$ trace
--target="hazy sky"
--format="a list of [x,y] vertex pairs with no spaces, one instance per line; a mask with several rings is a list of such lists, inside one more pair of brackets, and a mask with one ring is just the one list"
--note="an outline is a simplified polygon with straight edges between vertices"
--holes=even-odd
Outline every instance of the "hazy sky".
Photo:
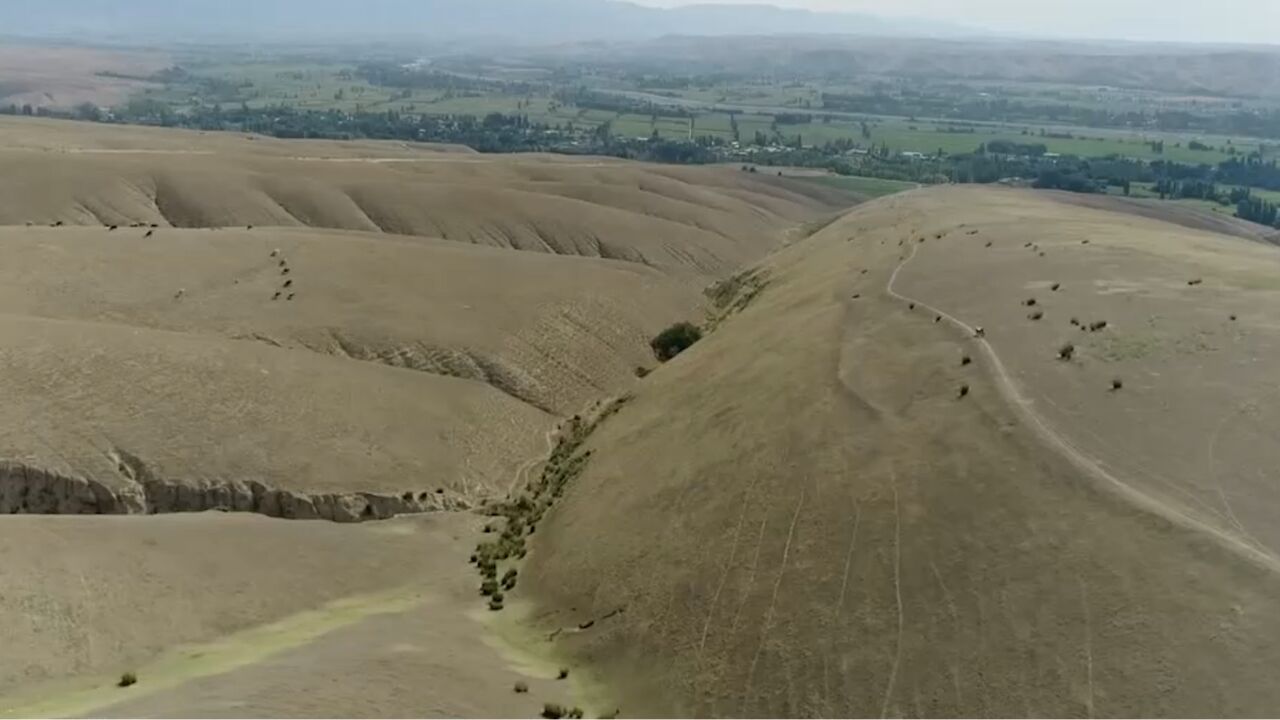
[[[1060,37],[1124,38],[1131,39],[1280,44],[1280,0],[770,0],[767,4],[825,10],[862,12],[886,16],[918,16],[963,23],[997,31]],[[702,2],[751,2],[759,0],[636,0],[642,4],[669,6]]]

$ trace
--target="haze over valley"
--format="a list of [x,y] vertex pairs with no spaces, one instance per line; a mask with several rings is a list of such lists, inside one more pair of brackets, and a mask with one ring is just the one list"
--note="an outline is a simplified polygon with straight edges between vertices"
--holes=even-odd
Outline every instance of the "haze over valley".
[[[312,4],[60,0],[0,5],[0,245],[0,565],[0,717],[1213,717],[1270,715],[1280,702],[1271,671],[1280,653],[1280,551],[1275,358],[1280,347],[1280,56],[1272,46],[1043,39],[989,30],[983,19],[852,6],[646,6],[590,0]],[[1009,22],[1042,22],[1030,7]]]

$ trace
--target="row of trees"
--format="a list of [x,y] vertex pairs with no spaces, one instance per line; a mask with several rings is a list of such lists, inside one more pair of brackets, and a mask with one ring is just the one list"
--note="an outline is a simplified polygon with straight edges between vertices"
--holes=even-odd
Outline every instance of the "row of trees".
[[553,98],[562,104],[583,108],[623,114],[676,117],[686,119],[693,117],[695,113],[685,108],[664,104],[660,105],[648,100],[621,96],[616,94],[591,90],[583,85],[573,89],[563,89],[554,93]]
[[992,183],[1009,178],[1032,178],[1036,187],[1100,193],[1110,186],[1128,189],[1132,182],[1153,183],[1162,197],[1203,199],[1236,206],[1238,216],[1269,225],[1277,224],[1276,206],[1240,187],[1280,188],[1280,168],[1274,160],[1264,161],[1256,155],[1230,159],[1212,167],[1159,160],[1147,162],[1115,156],[1102,158],[1046,157],[1044,144],[991,140],[971,153],[904,156],[883,145],[862,149],[848,137],[807,148],[799,135],[788,139],[779,133],[755,132],[756,151],[736,150],[720,137],[700,136],[693,140],[660,138],[656,131],[647,139],[616,137],[609,122],[598,125],[550,124],[534,121],[524,114],[428,115],[391,110],[380,112],[348,112],[336,110],[303,110],[286,106],[259,108],[206,105],[175,111],[162,103],[142,100],[106,112],[87,104],[67,113],[15,106],[0,107],[0,113],[56,116],[88,120],[251,132],[285,138],[368,139],[457,143],[485,152],[518,152],[541,151],[600,154],[667,163],[696,164],[748,159],[756,163],[825,168],[834,172],[922,182]]
[[875,92],[863,94],[823,93],[822,108],[875,115],[916,116],[970,121],[1047,122],[1093,127],[1111,127],[1182,132],[1189,131],[1228,135],[1280,138],[1280,109],[1235,109],[1224,112],[1191,112],[1179,110],[1120,110],[1063,103],[1033,103],[999,97],[987,98],[955,97],[944,94],[935,95]]

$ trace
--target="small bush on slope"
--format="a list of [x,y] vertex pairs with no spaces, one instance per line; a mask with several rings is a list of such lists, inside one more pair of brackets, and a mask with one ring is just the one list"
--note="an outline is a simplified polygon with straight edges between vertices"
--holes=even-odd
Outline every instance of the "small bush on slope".
[[675,357],[702,338],[702,330],[688,322],[681,322],[673,325],[664,330],[651,340],[650,345],[655,355],[659,361],[665,362]]

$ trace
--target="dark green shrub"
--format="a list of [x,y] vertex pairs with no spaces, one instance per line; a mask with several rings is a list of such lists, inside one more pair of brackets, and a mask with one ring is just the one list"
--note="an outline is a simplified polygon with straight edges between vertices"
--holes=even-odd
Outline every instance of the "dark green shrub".
[[488,606],[491,611],[499,611],[503,609],[503,601],[496,599],[490,599]]
[[497,596],[499,584],[495,579],[485,579],[480,586],[480,594],[487,596]]
[[569,669],[563,667],[559,669],[557,679],[566,679],[569,674]]
[[558,720],[564,717],[566,712],[562,706],[554,703],[545,703],[540,717],[550,720]]
[[702,332],[698,327],[688,322],[681,322],[673,325],[664,330],[651,340],[650,345],[657,359],[663,362],[670,360],[702,338]]
[[529,688],[527,684],[523,681],[517,681],[514,685],[514,691],[519,694],[523,694],[528,692]]
[[118,683],[118,687],[129,687],[137,683],[137,675],[133,672],[124,672],[122,675]]

